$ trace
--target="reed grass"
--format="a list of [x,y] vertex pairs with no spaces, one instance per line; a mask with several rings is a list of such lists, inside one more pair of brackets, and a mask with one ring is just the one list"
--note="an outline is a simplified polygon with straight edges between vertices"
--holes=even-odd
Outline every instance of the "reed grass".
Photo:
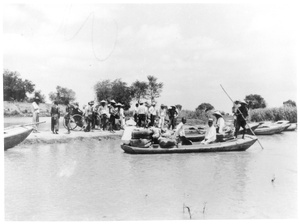
[[249,110],[249,115],[250,121],[255,122],[266,121],[270,121],[287,120],[292,123],[297,123],[297,107],[290,107],[284,106],[286,107],[270,108],[261,108],[257,109]]

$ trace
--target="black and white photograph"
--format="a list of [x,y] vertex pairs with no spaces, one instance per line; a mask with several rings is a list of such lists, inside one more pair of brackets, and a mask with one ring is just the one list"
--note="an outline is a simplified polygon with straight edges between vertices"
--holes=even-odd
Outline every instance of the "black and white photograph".
[[295,1],[236,1],[232,2],[210,1],[163,2],[137,1],[129,2],[103,1],[2,1],[2,75],[3,144],[3,221],[60,221],[101,221],[151,222],[202,221],[264,221],[297,222],[298,218],[297,85],[297,58],[299,39],[299,8]]

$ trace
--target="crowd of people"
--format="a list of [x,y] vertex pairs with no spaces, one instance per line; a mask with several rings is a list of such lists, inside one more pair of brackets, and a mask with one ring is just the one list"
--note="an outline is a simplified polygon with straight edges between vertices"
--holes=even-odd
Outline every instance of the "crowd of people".
[[[92,131],[98,127],[99,130],[106,131],[115,132],[115,130],[124,129],[126,124],[123,104],[117,103],[113,100],[107,101],[102,99],[96,106],[93,100],[91,101],[81,110],[78,103],[65,102],[66,107],[64,115],[64,125],[67,129],[67,134],[71,133],[70,121],[73,120],[82,130],[87,132]],[[155,102],[149,103],[146,101],[139,101],[135,106],[133,113],[133,120],[128,120],[138,127],[147,128],[155,127],[161,130],[171,130],[179,141],[188,144],[188,142],[185,137],[184,126],[186,122],[186,118],[182,117],[181,121],[177,126],[177,119],[180,111],[178,106],[168,106],[161,104],[158,108]],[[214,111],[212,114],[215,118],[215,125],[213,125],[213,119],[209,117],[205,134],[205,139],[200,143],[207,144],[215,141],[218,134],[225,135],[225,121],[222,114],[218,111]],[[235,129],[234,136],[236,139],[241,126],[243,129],[243,139],[246,131],[246,119],[248,115],[247,103],[241,99],[234,102],[232,110],[234,117],[234,125]],[[61,114],[61,112],[57,101],[54,101],[50,111],[51,119],[51,130],[53,134],[58,134],[59,128],[59,121]],[[35,123],[39,122],[39,99],[37,96],[32,104],[33,120]],[[36,123],[34,127],[34,132],[38,132]]]

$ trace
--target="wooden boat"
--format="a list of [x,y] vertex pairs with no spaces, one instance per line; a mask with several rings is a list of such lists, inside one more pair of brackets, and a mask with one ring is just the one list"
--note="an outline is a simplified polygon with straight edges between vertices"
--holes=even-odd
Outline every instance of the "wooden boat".
[[214,152],[218,152],[241,151],[245,151],[257,141],[257,137],[248,135],[247,136],[246,134],[244,139],[240,138],[231,140],[224,142],[214,143],[206,145],[198,143],[199,144],[187,145],[181,145],[177,147],[176,146],[169,148],[162,148],[158,146],[160,145],[153,145],[147,148],[132,147],[132,146],[125,144],[121,145],[121,147],[124,151],[125,153],[134,154],[150,154],[173,153],[197,153]]
[[11,127],[13,128],[7,127],[9,128],[4,129],[4,150],[6,150],[13,147],[17,145],[26,139],[29,135],[32,132],[33,128],[32,126],[28,127],[18,126],[20,127]]
[[287,131],[295,131],[297,127],[297,123],[291,123],[291,125],[286,129],[284,130]]
[[191,141],[194,142],[196,142],[204,140],[205,134],[186,134],[186,138]]
[[[246,130],[245,134],[252,135],[254,134],[250,131],[253,130],[251,131],[253,131],[261,125],[260,123],[248,123],[248,125],[246,125]],[[243,133],[243,128],[240,128],[239,133],[238,131],[238,135],[242,135]],[[249,127],[250,125],[250,128]],[[250,129],[251,128],[251,130]]]
[[260,126],[256,129],[254,131],[255,135],[270,135],[280,133],[286,128],[284,125],[262,125]]

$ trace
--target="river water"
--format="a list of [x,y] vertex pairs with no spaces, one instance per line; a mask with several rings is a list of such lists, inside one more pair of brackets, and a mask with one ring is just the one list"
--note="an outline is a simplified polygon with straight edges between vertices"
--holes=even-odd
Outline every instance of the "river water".
[[[21,145],[4,152],[5,192],[5,221],[70,221],[153,220],[224,219],[258,219],[297,218],[297,132],[286,132],[271,136],[260,136],[260,141],[264,147],[263,151],[257,142],[245,152],[172,154],[158,155],[132,155],[124,153],[120,147],[121,140],[92,140],[74,141],[67,144],[37,145]],[[188,211],[184,206],[190,207],[191,218]]]

